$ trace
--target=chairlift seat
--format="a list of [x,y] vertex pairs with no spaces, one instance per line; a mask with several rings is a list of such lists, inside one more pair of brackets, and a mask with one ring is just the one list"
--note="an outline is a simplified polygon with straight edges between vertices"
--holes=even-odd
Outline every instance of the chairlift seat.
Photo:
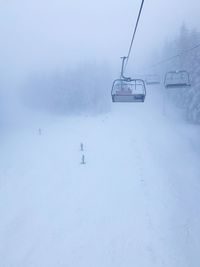
[[173,83],[169,84],[166,84],[165,87],[170,89],[171,88],[178,88],[185,87],[183,88],[188,87],[192,85],[185,83],[176,83],[172,84]]

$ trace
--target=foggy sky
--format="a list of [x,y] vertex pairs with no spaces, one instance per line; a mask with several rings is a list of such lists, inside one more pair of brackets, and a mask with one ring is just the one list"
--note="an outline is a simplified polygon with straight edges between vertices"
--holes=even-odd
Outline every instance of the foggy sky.
[[[88,61],[105,62],[117,67],[120,62],[120,56],[126,55],[128,50],[129,44],[137,14],[141,0],[103,0],[99,1],[91,0],[23,0],[0,0],[0,23],[1,41],[0,45],[1,67],[1,76],[11,75],[20,76],[24,72],[49,68],[51,69],[62,68],[69,66],[74,66],[80,62]],[[144,62],[150,58],[153,52],[159,52],[165,41],[173,37],[177,32],[183,22],[191,28],[196,27],[198,30],[198,24],[199,20],[198,11],[200,7],[200,3],[195,0],[185,1],[187,0],[161,0],[146,0],[145,3],[132,56],[130,62],[130,68]]]

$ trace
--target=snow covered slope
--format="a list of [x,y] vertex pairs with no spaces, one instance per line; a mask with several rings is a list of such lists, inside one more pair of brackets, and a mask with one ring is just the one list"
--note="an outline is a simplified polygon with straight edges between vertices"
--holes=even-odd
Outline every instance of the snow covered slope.
[[[94,117],[90,116],[41,119],[26,128],[15,131],[9,135],[1,147],[0,178],[0,266],[5,267],[51,266],[96,267],[170,267],[200,267],[200,261],[200,193],[199,144],[197,137],[200,128],[185,124],[168,111],[168,116],[163,116],[162,97],[156,88],[150,86],[146,102],[142,104],[113,104],[111,113]],[[87,164],[80,164],[83,153]],[[80,142],[84,143],[84,152],[80,151]],[[37,131],[41,127],[41,135]]]

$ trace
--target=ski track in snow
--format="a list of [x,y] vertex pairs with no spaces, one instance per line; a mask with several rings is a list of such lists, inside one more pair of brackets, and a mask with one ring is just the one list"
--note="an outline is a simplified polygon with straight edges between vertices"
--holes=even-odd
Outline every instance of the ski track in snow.
[[[199,255],[200,247],[200,208],[198,204],[200,200],[200,184],[199,153],[194,144],[199,145],[197,139],[200,127],[187,124],[177,118],[173,119],[169,105],[166,109],[167,116],[163,116],[162,97],[157,88],[150,87],[146,102],[142,104],[114,104],[110,113],[94,117],[84,116],[80,117],[54,118],[30,124],[28,128],[16,131],[9,135],[2,146],[1,154],[0,189],[0,267],[51,266],[61,266],[130,267],[134,266],[143,267],[199,267],[200,261]],[[80,164],[83,152],[86,160],[85,166]],[[84,143],[84,152],[80,151],[80,142]],[[41,126],[42,134],[37,133]]]

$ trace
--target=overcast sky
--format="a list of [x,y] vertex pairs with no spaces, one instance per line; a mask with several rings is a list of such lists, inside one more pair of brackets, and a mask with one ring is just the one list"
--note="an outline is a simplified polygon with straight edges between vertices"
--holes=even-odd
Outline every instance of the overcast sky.
[[[0,45],[1,69],[5,75],[8,70],[16,72],[50,68],[63,68],[69,66],[74,66],[80,62],[88,61],[107,62],[112,65],[116,65],[120,64],[120,56],[126,55],[137,14],[141,0],[73,0],[0,0],[0,23],[1,41]],[[200,20],[199,15],[200,2],[196,0],[146,0],[135,44],[132,57],[130,61],[130,67],[139,62],[149,58],[154,51],[159,51],[166,40],[170,39],[177,33],[180,26],[184,21],[190,27],[196,27],[198,30]]]

